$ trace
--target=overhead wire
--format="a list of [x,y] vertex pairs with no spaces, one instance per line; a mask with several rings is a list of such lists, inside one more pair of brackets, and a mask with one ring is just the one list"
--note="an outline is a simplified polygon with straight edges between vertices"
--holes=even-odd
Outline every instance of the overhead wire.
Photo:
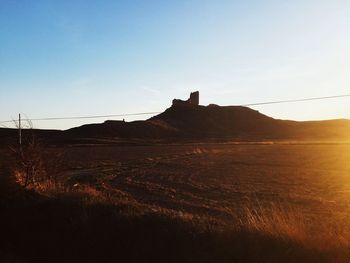
[[285,100],[274,101],[264,102],[252,103],[240,105],[241,106],[251,106],[264,105],[273,104],[290,103],[297,102],[312,101],[317,100],[332,99],[339,98],[350,97],[350,94],[347,94],[343,95],[330,96],[320,97],[316,97],[299,99]]
[[[84,119],[103,118],[116,117],[135,116],[145,115],[158,114],[162,112],[143,112],[141,113],[131,113],[121,114],[101,115],[83,116],[79,116],[59,117],[51,117],[43,118],[23,119],[21,120],[27,121],[25,120],[37,121],[41,121],[60,120],[65,120]],[[1,121],[0,123],[4,123],[13,122],[13,120],[8,120],[4,121]]]
[[[137,116],[157,114],[162,113],[160,112],[142,112],[138,113],[132,113],[118,114],[102,115],[80,116],[55,117],[37,118],[29,119],[28,117],[24,119],[21,120],[25,121],[41,121],[64,120],[69,120],[86,119],[107,118],[118,117]],[[331,99],[350,97],[350,94],[342,94],[344,95],[339,95],[319,97],[303,98],[299,99],[283,100],[272,101],[252,103],[237,105],[238,106],[245,106],[243,107],[254,106],[265,105],[276,104],[289,103],[300,102],[320,100]],[[0,121],[1,126],[5,123],[15,122],[14,121],[16,120],[6,120],[4,121]]]

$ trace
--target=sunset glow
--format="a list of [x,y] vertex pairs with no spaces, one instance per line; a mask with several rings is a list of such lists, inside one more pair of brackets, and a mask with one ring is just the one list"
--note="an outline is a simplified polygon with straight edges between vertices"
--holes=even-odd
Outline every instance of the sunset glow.
[[[131,3],[127,1],[100,1],[98,6],[94,2],[72,1],[20,1],[0,0],[0,121],[15,118],[19,112],[27,114],[30,118],[111,114],[156,111],[162,111],[168,107],[170,99],[186,97],[190,91],[200,90],[202,104],[236,105],[262,101],[345,94],[350,93],[350,2],[342,0],[328,1],[313,0],[307,1],[189,1],[138,1]],[[334,100],[282,105],[270,105],[254,107],[263,113],[276,118],[299,120],[350,118],[349,99]],[[35,122],[36,127],[55,128],[67,128],[87,122],[82,120],[75,121]],[[150,117],[126,117],[130,120]],[[101,122],[105,119],[96,119],[95,122]]]

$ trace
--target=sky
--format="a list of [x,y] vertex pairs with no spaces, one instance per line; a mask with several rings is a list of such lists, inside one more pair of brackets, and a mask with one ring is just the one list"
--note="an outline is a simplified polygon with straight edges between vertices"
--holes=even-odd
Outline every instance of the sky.
[[[14,119],[21,113],[29,118],[101,115],[162,111],[169,107],[173,98],[187,99],[191,91],[200,91],[200,104],[237,105],[258,102],[350,94],[350,0],[180,0],[173,1],[147,0],[142,1],[92,0],[38,0],[34,1],[12,0],[0,0],[0,125],[12,125],[1,121]],[[298,120],[314,120],[344,118],[350,119],[350,98],[258,106],[252,108],[275,118]],[[33,121],[34,128],[44,128],[65,129],[85,123],[102,122],[106,119],[79,120]],[[146,118],[151,116],[125,117],[127,121]]]

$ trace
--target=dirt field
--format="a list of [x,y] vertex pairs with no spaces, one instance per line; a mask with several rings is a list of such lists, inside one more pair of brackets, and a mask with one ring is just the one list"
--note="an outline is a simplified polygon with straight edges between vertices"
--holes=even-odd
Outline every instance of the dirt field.
[[275,205],[294,210],[309,218],[342,218],[342,223],[345,217],[350,219],[350,145],[342,144],[296,145],[266,144],[246,145],[218,144],[199,144],[195,145],[99,147],[85,147],[71,148],[66,151],[69,169],[67,177],[72,184],[89,184],[118,197],[149,205],[156,209],[170,209],[180,213],[185,212],[197,216],[210,216],[222,220],[229,220],[248,205],[263,206]]
[[[5,184],[0,190],[0,261],[11,262],[90,262],[228,262],[350,262],[350,232],[350,144],[294,144],[290,143],[220,144],[202,144],[125,146],[80,146],[42,149],[48,160],[54,161],[63,171],[59,185],[40,183],[32,188],[19,190],[17,185]],[[63,157],[55,159],[49,154],[63,153]],[[2,172],[2,183],[7,178],[5,168]],[[7,174],[11,176],[16,169],[10,169]],[[0,162],[5,163],[5,158],[1,158]]]

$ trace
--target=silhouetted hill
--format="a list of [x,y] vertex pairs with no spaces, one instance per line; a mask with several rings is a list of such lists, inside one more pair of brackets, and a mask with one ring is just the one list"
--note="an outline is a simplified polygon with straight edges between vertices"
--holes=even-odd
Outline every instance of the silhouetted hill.
[[[36,130],[32,131],[33,134],[48,141],[56,143],[68,142],[70,143],[85,142],[109,142],[115,140],[129,140],[133,139],[148,140],[180,140],[187,139],[191,140],[220,139],[248,140],[252,141],[263,140],[311,140],[315,141],[320,140],[339,141],[350,140],[350,120],[340,120],[312,121],[302,122],[283,120],[278,120],[262,114],[257,111],[246,107],[236,106],[221,106],[213,105],[205,106],[180,104],[172,106],[162,113],[144,121],[135,121],[131,122],[117,121],[106,121],[100,124],[89,124],[63,131],[45,130]],[[0,142],[8,141],[11,137],[13,141],[17,136],[17,130],[13,129],[0,129]]]
[[302,122],[283,120],[278,120],[262,114],[257,111],[246,107],[236,106],[219,106],[215,105],[203,106],[191,106],[183,105],[181,106],[171,107],[161,114],[151,118],[152,121],[161,121],[190,137],[220,138],[222,137],[248,139],[290,139],[327,140],[350,139],[350,120],[342,120],[310,121]]
[[[51,130],[31,129],[22,129],[22,133],[23,139],[27,139],[33,137],[38,138],[43,141],[48,142],[54,142],[60,138],[63,133],[63,131],[57,130]],[[8,128],[0,128],[0,147],[4,145],[10,144],[14,144],[18,142],[18,129]]]
[[178,131],[162,122],[148,120],[146,121],[135,121],[131,122],[117,121],[106,121],[100,124],[89,124],[74,128],[64,131],[64,136],[68,138],[74,137],[107,138],[158,138],[175,137],[178,135]]
[[235,137],[242,137],[260,136],[268,131],[270,135],[276,134],[276,121],[273,119],[249,108],[237,106],[216,106],[218,105],[202,106],[180,105],[178,106],[172,106],[164,112],[151,118],[150,121],[160,121],[182,132],[185,136],[192,137]]
[[107,121],[101,124],[90,124],[64,131],[64,137],[69,138],[120,138],[129,139],[133,138],[146,139],[200,139],[217,138],[250,140],[273,139],[316,140],[350,140],[350,120],[311,121],[303,122],[280,120],[274,119],[249,108],[238,106],[219,106],[215,105],[203,106],[180,104],[172,106],[162,113],[144,121],[125,122],[121,121]]
[[319,140],[350,140],[350,120],[344,119],[338,119],[336,120],[312,121],[297,122],[295,121],[280,121],[285,131],[283,135],[287,138],[295,139]]

